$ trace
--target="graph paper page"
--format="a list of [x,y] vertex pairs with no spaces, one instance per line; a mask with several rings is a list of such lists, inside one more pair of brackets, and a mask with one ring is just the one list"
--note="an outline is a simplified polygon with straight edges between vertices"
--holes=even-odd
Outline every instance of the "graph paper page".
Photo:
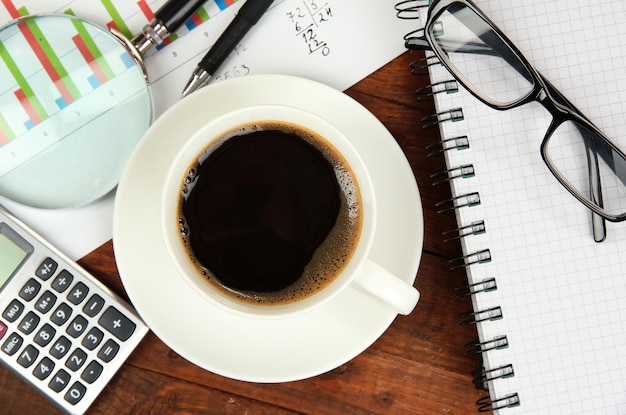
[[[541,157],[539,147],[551,119],[547,111],[536,102],[505,112],[492,110],[461,89],[459,93],[437,94],[436,105],[439,112],[462,107],[464,120],[441,123],[442,139],[468,136],[469,149],[445,151],[448,168],[473,163],[476,173],[474,177],[453,180],[453,197],[479,192],[481,204],[456,210],[459,226],[485,220],[485,234],[463,238],[463,253],[468,254],[488,249],[492,261],[470,266],[467,271],[470,284],[495,277],[497,290],[473,295],[474,312],[499,308],[503,318],[478,324],[480,340],[486,342],[505,335],[509,347],[485,352],[485,369],[492,370],[512,364],[514,376],[490,382],[491,400],[518,394],[520,405],[498,411],[502,414],[626,414],[626,224],[607,223],[608,237],[604,243],[595,243],[592,238],[590,213],[563,188],[548,170]],[[531,63],[622,150],[626,150],[626,37],[626,3],[620,0],[577,1],[545,0],[478,0],[477,4],[518,47]],[[430,73],[432,83],[452,78],[442,66],[432,66]]]

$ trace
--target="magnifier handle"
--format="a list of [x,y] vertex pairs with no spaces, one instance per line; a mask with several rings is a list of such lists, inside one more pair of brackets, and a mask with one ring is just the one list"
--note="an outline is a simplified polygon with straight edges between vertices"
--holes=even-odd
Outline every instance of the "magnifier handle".
[[[129,48],[137,60],[141,60],[156,46],[162,44],[166,37],[177,30],[183,24],[189,19],[192,15],[206,0],[167,0],[155,13],[154,19],[148,24],[144,26],[141,32],[130,41]],[[124,39],[120,39],[124,42],[128,44]]]
[[168,0],[155,13],[155,18],[164,26],[165,26],[170,34],[177,30],[180,26],[186,22],[192,15],[206,0]]

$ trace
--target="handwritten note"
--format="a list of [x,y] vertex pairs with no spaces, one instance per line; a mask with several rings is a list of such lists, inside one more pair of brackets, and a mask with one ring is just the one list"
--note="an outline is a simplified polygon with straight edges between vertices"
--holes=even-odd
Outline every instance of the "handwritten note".
[[331,7],[328,2],[320,5],[319,1],[311,0],[304,0],[285,14],[293,24],[294,31],[298,37],[302,38],[308,49],[309,55],[318,52],[325,56],[330,55],[331,49],[321,33],[323,29],[322,25],[331,20],[333,16]]

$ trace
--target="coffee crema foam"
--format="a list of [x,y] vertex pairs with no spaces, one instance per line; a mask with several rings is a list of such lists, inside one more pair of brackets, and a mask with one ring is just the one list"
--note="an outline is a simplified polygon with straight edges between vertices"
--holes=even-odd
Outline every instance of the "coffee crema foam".
[[[260,121],[250,125],[239,126],[223,134],[198,155],[197,161],[190,166],[181,186],[181,194],[178,211],[178,224],[182,241],[191,261],[211,285],[232,298],[248,303],[267,305],[279,305],[298,301],[318,292],[335,280],[341,273],[349,261],[358,243],[361,231],[362,218],[360,194],[354,175],[343,156],[327,141],[315,133],[300,126],[281,121]],[[339,190],[339,210],[334,224],[323,241],[319,245],[295,282],[281,289],[268,291],[244,290],[230,287],[221,280],[219,275],[200,261],[195,253],[191,238],[194,231],[190,227],[183,211],[186,202],[201,179],[203,164],[227,142],[262,131],[277,131],[282,134],[292,134],[314,147],[332,167]]]

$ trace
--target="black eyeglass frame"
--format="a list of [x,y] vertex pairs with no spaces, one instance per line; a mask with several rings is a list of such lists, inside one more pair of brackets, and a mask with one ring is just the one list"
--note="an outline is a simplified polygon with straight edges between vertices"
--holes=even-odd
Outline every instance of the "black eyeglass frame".
[[[437,56],[440,61],[454,77],[460,83],[475,97],[490,107],[499,110],[506,110],[518,107],[534,101],[539,102],[552,115],[552,119],[540,147],[541,156],[550,171],[562,185],[578,200],[590,210],[605,219],[614,222],[626,221],[626,212],[615,215],[602,208],[601,189],[597,164],[597,156],[604,153],[594,148],[587,148],[587,157],[589,164],[590,177],[592,182],[592,197],[597,203],[592,203],[587,197],[583,195],[561,174],[547,154],[547,144],[552,135],[560,125],[567,121],[573,121],[584,127],[591,133],[601,140],[602,144],[626,161],[626,156],[585,116],[572,104],[546,79],[533,67],[518,49],[490,19],[470,0],[434,0],[429,7],[428,17],[424,29],[424,37],[430,48]],[[474,88],[473,84],[464,77],[449,60],[445,52],[439,45],[435,38],[437,31],[436,24],[439,17],[455,3],[470,9],[488,25],[501,43],[507,47],[506,52],[513,55],[508,59],[510,65],[514,66],[509,59],[515,59],[530,76],[532,87],[526,95],[516,100],[506,103],[495,102]],[[482,53],[475,49],[466,53]]]

